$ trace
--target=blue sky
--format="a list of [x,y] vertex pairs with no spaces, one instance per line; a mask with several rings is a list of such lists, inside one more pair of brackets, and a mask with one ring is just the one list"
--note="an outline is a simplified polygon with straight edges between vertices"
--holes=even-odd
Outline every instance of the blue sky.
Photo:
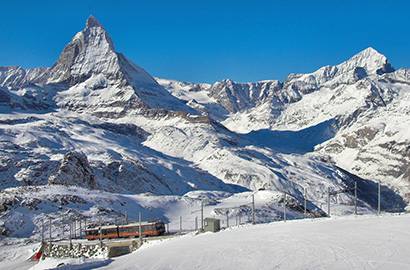
[[87,17],[92,14],[102,23],[111,36],[117,50],[148,71],[153,76],[183,81],[212,83],[227,78],[240,82],[248,82],[269,79],[283,80],[291,73],[305,73],[312,72],[325,65],[336,65],[368,47],[373,47],[388,58],[395,68],[410,68],[410,1],[352,1],[348,0],[316,1],[240,1],[209,0],[205,1],[130,1],[116,0],[104,1],[18,1],[3,1],[0,10],[0,66],[18,65],[24,68],[47,67],[56,62],[64,47],[76,33],[84,29]]

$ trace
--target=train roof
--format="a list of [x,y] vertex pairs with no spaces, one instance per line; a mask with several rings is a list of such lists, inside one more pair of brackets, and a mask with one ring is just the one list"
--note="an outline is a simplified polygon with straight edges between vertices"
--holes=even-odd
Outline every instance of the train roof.
[[[130,227],[139,226],[140,223],[139,222],[133,222],[135,223],[130,223],[122,225],[105,225],[100,228],[104,229],[110,229],[118,227]],[[156,221],[152,222],[148,221],[144,221],[140,224],[143,225],[141,226],[154,224],[158,222],[163,222],[161,221]],[[97,230],[99,229],[99,225],[98,227],[96,227],[85,229],[88,230]]]

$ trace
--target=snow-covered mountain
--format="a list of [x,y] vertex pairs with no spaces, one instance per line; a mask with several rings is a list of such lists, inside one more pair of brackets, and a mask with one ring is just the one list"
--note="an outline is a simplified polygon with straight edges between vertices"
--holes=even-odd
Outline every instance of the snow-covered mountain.
[[[409,70],[395,70],[386,57],[372,48],[368,48],[337,66],[326,66],[310,74],[290,74],[283,84],[276,83],[269,95],[260,95],[258,99],[248,98],[250,89],[259,89],[253,92],[264,93],[267,82],[241,84],[226,80],[203,89],[201,95],[211,98],[205,102],[191,107],[196,108],[202,105],[208,108],[221,106],[226,109],[225,114],[218,113],[216,119],[222,119],[221,123],[233,131],[245,134],[251,134],[261,130],[270,130],[291,136],[292,145],[312,146],[318,156],[328,157],[338,166],[367,179],[381,181],[395,190],[408,200],[410,189],[410,163],[408,149],[410,138],[408,129],[410,111],[408,106],[410,89]],[[244,97],[245,101],[234,104],[248,104],[251,100],[255,106],[239,108],[230,104],[237,97]],[[215,95],[214,86],[224,85],[223,94]],[[281,135],[277,140],[276,146],[288,146]],[[181,93],[180,97],[190,96]],[[316,138],[312,145],[312,138]]]
[[[323,68],[311,74],[290,75],[283,84],[275,80],[244,84],[227,80],[213,84],[194,84],[154,78],[123,55],[115,51],[112,39],[96,18],[90,16],[83,31],[79,32],[64,49],[58,60],[52,67],[27,70],[17,67],[0,67],[0,188],[5,190],[0,193],[1,221],[6,221],[30,210],[31,203],[21,203],[23,196],[48,205],[48,192],[67,192],[66,185],[104,191],[104,198],[111,197],[110,193],[133,194],[150,193],[152,197],[167,201],[166,196],[184,196],[198,191],[204,197],[217,193],[224,194],[219,200],[239,197],[262,188],[277,195],[262,198],[271,212],[270,219],[281,216],[279,207],[270,207],[270,202],[280,203],[278,195],[286,192],[292,195],[296,206],[299,197],[305,193],[313,210],[326,204],[328,190],[338,190],[353,186],[356,179],[363,195],[358,195],[363,208],[376,207],[368,191],[374,192],[376,184],[365,179],[387,179],[386,183],[408,200],[405,173],[393,176],[390,172],[400,167],[408,170],[406,146],[406,101],[409,78],[408,72],[403,70],[395,71],[385,57],[370,48],[337,66]],[[404,204],[403,200],[386,187],[383,191],[385,209]],[[29,228],[38,219],[34,214],[29,222],[11,227],[6,222],[0,223],[6,235],[16,233],[19,227]],[[331,198],[333,205],[353,206],[352,193],[343,193]],[[391,159],[393,167],[382,172],[367,166],[379,162],[389,167]],[[68,203],[68,208],[80,215],[91,215],[89,211]],[[54,206],[40,209],[61,215],[62,207]],[[97,209],[107,208],[106,200],[92,200]],[[12,196],[22,198],[13,202]],[[32,189],[26,186],[41,186]]]

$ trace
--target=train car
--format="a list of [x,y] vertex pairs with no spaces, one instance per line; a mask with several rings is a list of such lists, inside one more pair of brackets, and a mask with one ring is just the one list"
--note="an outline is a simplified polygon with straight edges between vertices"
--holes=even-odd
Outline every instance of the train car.
[[[116,226],[118,225],[101,226],[101,238],[105,239],[108,238],[118,238],[135,237],[139,237],[139,227],[140,223],[131,223],[129,224]],[[141,222],[141,236],[151,236],[162,235],[165,231],[165,227],[164,222],[160,221],[154,222]],[[91,240],[96,239],[100,239],[100,228],[98,227],[86,229],[86,239]]]
[[[142,222],[141,225],[141,232],[142,236],[149,236],[162,235],[165,231],[165,227],[164,222],[160,221],[156,222]],[[139,223],[133,223],[125,225],[119,226],[118,227],[119,233],[119,237],[139,237]]]

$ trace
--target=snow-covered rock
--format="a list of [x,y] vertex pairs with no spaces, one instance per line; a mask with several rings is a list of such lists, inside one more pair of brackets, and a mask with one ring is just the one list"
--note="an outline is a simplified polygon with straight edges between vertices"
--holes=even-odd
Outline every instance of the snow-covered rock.
[[60,167],[57,172],[51,175],[48,180],[48,184],[70,185],[88,188],[93,189],[97,188],[97,184],[93,170],[91,167],[85,154],[73,151],[70,151],[64,155],[64,158]]

